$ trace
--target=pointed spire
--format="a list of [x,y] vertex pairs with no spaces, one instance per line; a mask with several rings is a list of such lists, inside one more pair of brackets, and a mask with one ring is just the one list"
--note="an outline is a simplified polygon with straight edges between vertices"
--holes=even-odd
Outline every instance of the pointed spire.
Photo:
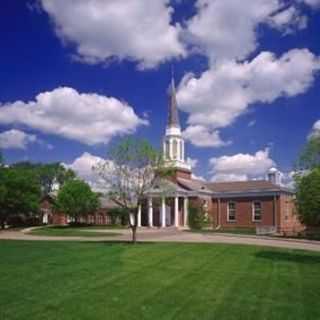
[[167,126],[170,127],[180,127],[180,125],[177,107],[176,94],[175,84],[174,77],[174,71],[172,66],[171,72],[172,74],[171,79],[171,83],[169,93],[170,96],[169,101],[169,105],[168,122]]

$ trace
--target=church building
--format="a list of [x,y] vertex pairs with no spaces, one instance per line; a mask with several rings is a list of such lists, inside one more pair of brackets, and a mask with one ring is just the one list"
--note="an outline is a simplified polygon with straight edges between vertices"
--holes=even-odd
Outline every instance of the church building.
[[[273,168],[266,174],[267,180],[260,180],[229,182],[209,182],[193,178],[190,164],[186,160],[185,142],[182,135],[177,106],[175,84],[172,78],[169,99],[168,118],[163,141],[163,153],[165,164],[174,169],[174,175],[165,181],[165,185],[162,183],[155,187],[146,194],[146,198],[138,213],[138,227],[152,227],[165,228],[169,227],[188,228],[188,218],[190,205],[195,205],[201,208],[207,218],[210,228],[219,230],[238,229],[267,230],[271,233],[278,233],[287,235],[296,234],[305,228],[299,221],[295,211],[295,193],[281,185],[279,172]],[[105,197],[101,202],[101,208],[95,213],[81,218],[81,222],[93,224],[109,224],[113,222],[107,211],[116,205]],[[44,199],[42,206],[45,219],[43,223],[65,224],[70,221],[66,215],[53,213],[51,203],[54,199]]]
[[177,105],[175,85],[172,78],[169,98],[168,119],[163,140],[163,152],[165,163],[174,168],[174,175],[167,184],[165,188],[157,186],[148,193],[146,201],[139,211],[138,218],[138,226],[158,227],[163,228],[170,226],[180,228],[188,227],[188,218],[189,206],[193,203],[202,208],[212,228],[223,229],[248,228],[260,230],[266,229],[283,234],[295,234],[303,229],[295,213],[294,192],[282,186],[279,172],[273,167],[266,175],[266,180],[260,180],[229,182],[210,182],[194,179],[192,174],[191,167],[186,160],[185,142],[181,130]]

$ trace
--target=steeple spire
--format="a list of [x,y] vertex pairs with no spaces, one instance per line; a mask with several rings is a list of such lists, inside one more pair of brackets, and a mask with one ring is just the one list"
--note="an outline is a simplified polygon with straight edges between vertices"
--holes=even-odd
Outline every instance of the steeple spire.
[[176,94],[175,84],[174,77],[174,72],[173,67],[172,67],[171,83],[169,93],[169,105],[168,120],[167,127],[176,127],[180,128],[180,124],[179,119],[177,107]]

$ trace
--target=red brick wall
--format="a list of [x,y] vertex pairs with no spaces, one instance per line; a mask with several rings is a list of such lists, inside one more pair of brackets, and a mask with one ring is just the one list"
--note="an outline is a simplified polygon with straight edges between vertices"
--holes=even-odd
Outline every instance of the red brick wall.
[[[220,201],[220,214],[221,220],[219,224],[218,207],[218,199],[212,199],[210,206],[209,212],[212,217],[214,227],[216,227],[220,224],[222,228],[254,228],[258,225],[265,226],[274,226],[274,197],[255,197],[253,198],[244,198],[222,199]],[[305,227],[300,222],[296,214],[293,195],[282,194],[281,196],[277,196],[275,201],[275,221],[278,232],[283,234],[292,235],[302,231]],[[252,201],[260,201],[262,204],[262,218],[260,222],[254,222],[252,218]],[[236,202],[236,222],[227,221],[227,205],[228,201],[232,201]]]
[[298,218],[294,201],[294,197],[291,195],[286,195],[284,194],[280,196],[279,203],[279,208],[280,210],[278,223],[279,227],[279,232],[285,235],[294,235],[304,230],[305,226],[300,222]]
[[[225,199],[221,199],[220,204],[221,219],[220,223],[221,227],[226,228],[242,227],[245,228],[254,228],[258,225],[269,226],[273,225],[273,197],[256,197],[254,198],[241,198]],[[253,220],[252,205],[253,201],[260,201],[262,205],[262,219],[258,222]],[[230,200],[236,203],[236,221],[232,222],[228,221],[227,214],[227,207]],[[213,219],[216,226],[218,223],[218,219],[217,215],[218,211],[218,201],[215,199],[212,204],[212,209]]]

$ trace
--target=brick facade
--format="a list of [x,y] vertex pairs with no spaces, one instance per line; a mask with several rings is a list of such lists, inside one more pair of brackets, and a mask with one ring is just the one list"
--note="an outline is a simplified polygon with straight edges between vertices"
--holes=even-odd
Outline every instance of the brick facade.
[[[241,228],[250,228],[254,229],[258,226],[276,226],[279,233],[287,235],[296,234],[304,230],[304,226],[300,222],[296,213],[293,194],[284,194],[279,196],[262,196],[221,199],[217,199],[213,198],[208,208],[209,214],[212,218],[213,227],[217,227],[219,226],[224,229]],[[261,203],[261,221],[254,221],[253,216],[253,202],[257,202]],[[235,206],[236,217],[235,221],[228,221],[228,202],[234,202]],[[220,207],[220,214],[219,211],[219,205]]]

